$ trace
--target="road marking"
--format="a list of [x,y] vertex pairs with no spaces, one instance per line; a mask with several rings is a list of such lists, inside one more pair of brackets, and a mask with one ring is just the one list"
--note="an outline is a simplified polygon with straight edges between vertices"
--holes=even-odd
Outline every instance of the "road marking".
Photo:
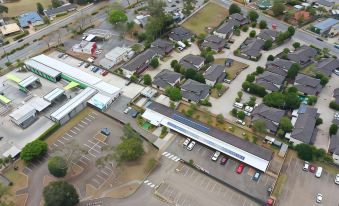
[[101,172],[108,176],[110,175],[103,170],[101,170]]
[[148,181],[147,185],[151,185],[153,183],[149,182]]
[[52,144],[56,147],[58,147],[58,145],[54,143]]
[[96,116],[99,115],[95,112],[92,112],[90,113]]
[[93,146],[90,151],[92,150],[93,151],[97,152],[99,155],[101,152],[95,149],[94,148]]
[[104,167],[110,171],[111,173],[112,171],[112,169],[108,167],[105,165]]
[[28,167],[24,167],[27,169],[31,172],[33,172],[31,171],[33,170]]
[[67,133],[65,134],[72,138],[73,136]]
[[167,157],[171,155],[170,153],[169,153],[164,156]]
[[149,187],[154,188],[156,186],[153,184]]
[[74,128],[79,131],[81,130],[79,128],[75,126]]
[[145,184],[149,182],[149,180],[145,180],[144,182]]
[[168,152],[165,152],[161,155],[165,155],[169,153]]
[[95,119],[95,117],[89,114],[88,115],[88,116],[94,119]]
[[88,164],[80,158],[79,161],[80,161],[86,165],[87,167]]
[[87,156],[83,155],[85,156],[81,156],[83,157],[90,161],[91,159],[90,160]]
[[93,147],[91,147],[85,143],[83,145],[91,149]]
[[82,128],[84,128],[84,126],[79,123],[77,125],[81,127]]
[[97,156],[89,152],[92,150],[89,150],[88,153],[89,154],[93,156],[94,157],[95,157]]
[[64,141],[63,143],[59,138],[57,141],[64,145],[65,145]]
[[173,161],[178,162],[180,160],[179,156],[178,158]]
[[179,157],[175,156],[170,159],[174,160],[178,158]]
[[78,134],[72,130],[69,131],[73,133],[74,134]]
[[90,122],[92,121],[92,120],[86,117],[85,118],[86,120]]
[[81,121],[82,123],[86,125],[88,125],[88,123],[82,120]]
[[91,144],[96,145],[98,143],[95,143],[91,140],[89,138],[88,142],[93,143]]
[[63,135],[62,138],[67,141],[71,139],[65,138]]
[[91,179],[98,184],[101,185],[100,181],[99,183],[95,178]]
[[172,159],[171,158],[175,156],[173,155],[170,155],[168,158]]
[[96,176],[104,180],[105,180],[107,179],[103,177],[98,174]]

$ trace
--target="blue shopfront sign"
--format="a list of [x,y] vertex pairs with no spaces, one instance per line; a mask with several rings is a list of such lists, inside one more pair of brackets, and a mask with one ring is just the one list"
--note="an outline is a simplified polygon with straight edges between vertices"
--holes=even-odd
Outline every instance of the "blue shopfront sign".
[[192,137],[196,139],[196,140],[205,144],[211,147],[216,148],[221,152],[225,154],[227,154],[243,161],[245,160],[245,157],[229,149],[223,147],[211,141],[206,138],[201,137],[198,135],[190,131],[175,124],[171,122],[167,122],[167,126],[177,131]]

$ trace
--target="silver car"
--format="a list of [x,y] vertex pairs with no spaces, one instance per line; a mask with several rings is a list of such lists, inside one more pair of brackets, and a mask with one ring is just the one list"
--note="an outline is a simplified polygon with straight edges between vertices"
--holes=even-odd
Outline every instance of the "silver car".
[[193,141],[188,145],[187,150],[191,151],[194,147],[196,143],[194,142],[196,141]]

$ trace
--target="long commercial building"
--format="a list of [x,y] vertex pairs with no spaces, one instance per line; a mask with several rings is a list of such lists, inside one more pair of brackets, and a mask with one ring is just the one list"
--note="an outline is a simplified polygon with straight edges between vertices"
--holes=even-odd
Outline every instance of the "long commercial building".
[[158,103],[154,102],[148,106],[142,116],[155,126],[163,125],[194,140],[206,145],[227,155],[259,170],[265,172],[269,166],[271,160],[273,156],[273,152],[269,149],[265,148],[244,140],[231,134],[205,124],[190,118],[184,116],[178,112],[168,107]]

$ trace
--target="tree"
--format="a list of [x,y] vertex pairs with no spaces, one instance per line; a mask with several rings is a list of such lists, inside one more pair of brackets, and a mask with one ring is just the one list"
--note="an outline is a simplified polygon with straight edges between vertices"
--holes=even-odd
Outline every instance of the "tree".
[[266,29],[267,27],[267,22],[265,20],[261,20],[259,23],[259,28],[262,29]]
[[205,62],[206,64],[210,63],[214,61],[214,56],[213,55],[209,53],[209,55],[208,53],[205,57]]
[[222,83],[219,82],[215,84],[215,88],[218,90],[216,91],[220,91],[223,87]]
[[249,29],[248,25],[245,25],[242,27],[242,31],[247,32]]
[[124,23],[128,21],[128,17],[127,16],[124,12],[123,10],[111,10],[108,14],[108,20],[110,23],[115,25],[119,23]]
[[285,116],[281,118],[280,121],[279,127],[283,130],[285,131],[283,132],[287,132],[287,133],[292,131],[293,127],[293,126],[289,118]]
[[237,116],[239,119],[244,120],[245,119],[245,115],[244,111],[238,111]]
[[278,129],[277,134],[278,137],[284,137],[285,133],[284,130],[280,129]]
[[175,87],[168,87],[167,89],[166,87],[165,93],[170,99],[170,100],[174,101],[178,101],[182,99],[182,97],[181,90],[179,88]]
[[43,20],[45,24],[49,25],[51,23],[49,18],[47,16],[43,16]]
[[254,30],[252,30],[249,34],[250,37],[253,38],[256,36],[256,31]]
[[285,9],[285,7],[282,1],[280,0],[274,0],[273,3],[272,9],[274,16],[277,16],[282,15]]
[[300,69],[301,68],[299,64],[295,63],[294,64],[293,63],[291,67],[288,71],[287,74],[287,78],[294,79],[297,75]]
[[264,68],[260,66],[257,66],[256,69],[256,74],[262,74],[264,72]]
[[241,13],[241,8],[236,4],[234,3],[230,5],[229,10],[229,15],[231,15],[237,13]]
[[285,104],[285,95],[279,92],[273,92],[264,96],[263,101],[267,106],[278,108],[283,108]]
[[293,26],[289,26],[287,30],[287,31],[289,35],[289,37],[292,37],[295,33],[295,28]]
[[330,127],[329,131],[330,135],[336,135],[338,130],[338,126],[336,124],[332,124]]
[[217,122],[221,124],[225,122],[225,119],[223,115],[222,114],[218,114],[216,117]]
[[191,68],[189,69],[187,69],[185,73],[185,78],[188,79],[194,79],[197,73],[197,71]]
[[244,93],[240,91],[238,92],[237,93],[237,94],[240,100],[242,98],[243,94]]
[[234,107],[231,111],[231,112],[233,116],[237,116],[238,110],[235,108]]
[[59,0],[51,0],[52,6],[54,8],[56,8],[62,6],[63,2],[62,2]]
[[254,10],[252,8],[248,13],[248,15],[247,15],[250,20],[250,21],[255,22],[256,22],[259,17],[258,13]]
[[288,93],[297,93],[298,91],[298,89],[297,88],[292,86],[291,88],[290,86],[287,90]]
[[319,116],[316,120],[316,126],[317,126],[323,123],[323,121]]
[[7,7],[2,4],[0,4],[0,15],[2,15],[4,13],[8,13],[8,7]]
[[273,41],[271,39],[267,39],[269,40],[266,40],[263,46],[264,51],[265,50],[268,50],[272,48],[273,44]]
[[137,53],[141,51],[142,49],[142,45],[137,43],[138,44],[134,44],[131,48],[133,51]]
[[172,66],[170,67],[174,69],[175,67],[175,66],[179,64],[177,60],[172,60],[170,64]]
[[37,13],[41,15],[44,15],[44,10],[43,5],[39,2],[36,4],[37,8]]
[[73,185],[70,184],[65,181],[56,181],[50,183],[44,188],[43,193],[44,200],[45,202],[45,206],[74,206],[78,204],[79,202],[79,195],[78,195],[76,190]]
[[194,2],[193,0],[187,0],[183,2],[185,3],[184,4],[183,7],[184,5],[182,12],[185,16],[189,16],[191,14],[195,7]]
[[164,6],[167,4],[163,1],[155,0],[148,0],[147,2],[148,6],[148,10],[150,13],[152,17],[153,15],[156,19],[158,17],[162,17],[164,13]]
[[150,75],[149,74],[145,74],[143,77],[143,81],[145,85],[151,85],[152,81],[152,79]]
[[159,61],[157,57],[153,57],[150,62],[150,66],[154,67],[152,68],[157,68],[159,65]]
[[308,96],[307,99],[307,104],[310,105],[314,105],[317,101],[317,97],[312,95],[310,96]]
[[300,159],[307,161],[311,161],[313,158],[313,150],[312,146],[308,144],[305,144],[301,143],[303,144],[299,144],[294,148],[297,150],[298,156]]
[[269,55],[267,58],[267,61],[273,61],[275,59],[273,55]]
[[291,45],[293,45],[294,49],[296,49],[300,47],[300,43],[299,42],[295,42]]
[[285,94],[285,107],[286,109],[290,109],[292,110],[296,109],[300,107],[301,102],[297,93],[289,93]]
[[47,143],[40,140],[36,140],[32,142],[27,144],[22,150],[20,154],[20,158],[26,162],[28,162],[36,160],[40,158],[46,154],[48,149],[48,147]]
[[268,130],[267,129],[266,122],[263,120],[256,120],[258,121],[254,121],[253,124],[253,129],[255,132],[264,133]]
[[58,177],[63,177],[67,174],[68,166],[66,160],[62,157],[58,156],[54,156],[48,160],[48,167],[49,171],[53,176]]
[[244,91],[248,91],[251,85],[252,84],[248,81],[245,81],[244,83],[243,81],[242,88]]

